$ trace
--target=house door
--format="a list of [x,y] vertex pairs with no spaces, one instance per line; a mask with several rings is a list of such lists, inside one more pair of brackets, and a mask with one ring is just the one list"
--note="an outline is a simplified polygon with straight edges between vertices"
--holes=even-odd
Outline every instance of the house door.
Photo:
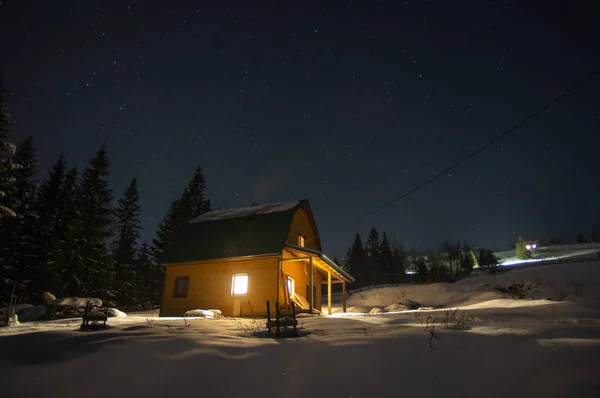
[[234,317],[238,317],[241,316],[241,299],[234,299],[233,308],[233,315]]

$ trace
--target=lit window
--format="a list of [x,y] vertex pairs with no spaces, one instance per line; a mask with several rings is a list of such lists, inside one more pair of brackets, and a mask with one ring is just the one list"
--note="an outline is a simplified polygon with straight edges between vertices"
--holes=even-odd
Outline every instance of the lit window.
[[187,297],[188,293],[189,283],[189,277],[176,277],[175,280],[173,295],[174,298],[183,298]]
[[244,295],[248,293],[248,274],[235,274],[234,276],[233,274],[232,289],[232,294],[235,295]]
[[305,247],[305,237],[303,235],[299,234],[298,237],[298,246],[301,247]]
[[290,297],[292,297],[294,296],[295,288],[295,281],[293,277],[289,276],[287,276],[287,286]]

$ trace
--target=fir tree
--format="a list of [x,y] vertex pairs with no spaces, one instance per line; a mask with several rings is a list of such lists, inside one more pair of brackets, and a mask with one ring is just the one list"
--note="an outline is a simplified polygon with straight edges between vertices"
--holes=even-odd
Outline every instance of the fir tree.
[[181,212],[182,202],[182,198],[177,198],[172,201],[166,214],[157,226],[156,236],[152,241],[152,252],[154,260],[157,263],[161,261],[161,257],[167,247],[171,242],[175,234],[181,226],[180,222],[182,211]]
[[136,260],[136,270],[137,282],[139,287],[138,292],[142,302],[141,304],[148,304],[144,307],[150,307],[154,304],[159,304],[161,295],[164,276],[158,266],[153,262],[152,255],[152,250],[150,244],[146,241],[144,241],[139,249]]
[[379,246],[378,269],[378,274],[379,278],[378,283],[387,283],[394,282],[396,281],[392,278],[394,273],[394,257],[393,252],[386,233],[384,232]]
[[182,202],[183,206],[182,209],[183,213],[182,217],[185,223],[207,212],[211,211],[211,205],[210,200],[206,198],[205,192],[206,188],[206,182],[201,168],[197,167],[193,177],[186,188],[182,196]]
[[417,280],[418,283],[426,283],[428,279],[428,269],[425,261],[423,257],[417,257],[415,260],[415,265]]
[[440,252],[446,253],[444,254],[448,262],[450,276],[454,275],[454,271],[458,264],[461,258],[460,254],[461,252],[460,248],[461,246],[460,241],[457,241],[456,246],[449,242],[445,242],[440,245]]
[[9,127],[13,122],[9,113],[7,104],[10,93],[3,86],[3,77],[0,71],[0,240],[3,244],[0,248],[0,304],[8,304],[11,300],[12,290],[14,285],[17,280],[16,269],[10,252],[5,243],[10,233],[7,229],[6,223],[9,218],[16,217],[17,213],[12,209],[9,203],[10,198],[9,193],[12,189],[14,182],[14,170],[17,166],[14,162],[13,157],[15,150],[15,146],[8,141]]
[[16,268],[16,274],[20,284],[19,293],[24,295],[24,299],[31,297],[34,293],[31,286],[32,280],[36,279],[39,271],[39,243],[37,239],[38,223],[38,213],[35,207],[36,176],[37,172],[36,155],[32,138],[28,137],[17,146],[14,156],[14,162],[20,166],[13,170],[13,184],[8,196],[11,208],[15,210],[16,216],[6,220],[7,239],[5,241],[10,251],[11,260]]
[[78,208],[81,195],[81,188],[77,170],[74,166],[67,172],[62,181],[57,196],[58,207],[54,216],[56,221],[52,228],[54,232],[51,240],[48,244],[48,257],[47,264],[49,285],[62,296],[75,295],[83,291],[82,285],[77,276],[79,272],[83,273],[81,266],[81,257],[79,252],[81,241],[80,219],[81,215]]
[[54,263],[50,262],[51,254],[58,249],[58,245],[63,234],[58,230],[61,223],[61,209],[63,205],[61,191],[64,187],[67,170],[67,165],[64,156],[61,154],[57,161],[51,168],[47,175],[43,177],[36,193],[35,206],[36,211],[39,215],[39,222],[36,236],[39,246],[39,253],[38,255],[40,270],[35,288],[36,290],[47,289],[55,293],[59,292],[60,284],[56,282],[59,275],[59,271]]
[[114,268],[108,248],[108,244],[113,235],[112,227],[113,211],[111,207],[112,197],[112,191],[109,187],[107,178],[109,173],[109,162],[106,149],[104,144],[90,161],[88,167],[84,170],[81,180],[80,195],[77,205],[78,216],[76,222],[76,229],[79,235],[74,237],[77,246],[76,257],[71,260],[71,267],[75,272],[69,284],[71,292],[75,295],[94,295],[102,299],[113,298]]
[[116,226],[118,235],[115,247],[114,258],[116,269],[116,281],[115,285],[120,303],[127,303],[128,299],[132,300],[137,297],[136,255],[140,234],[141,224],[140,219],[139,194],[137,184],[137,180],[134,178],[124,191],[123,197],[119,199],[116,211]]
[[393,274],[394,272],[393,281],[396,282],[404,282],[406,279],[406,259],[407,257],[402,246],[400,244],[396,244],[393,250]]
[[370,273],[367,256],[365,250],[362,240],[358,232],[350,249],[348,259],[349,267],[355,279],[356,288],[368,285],[370,281],[369,277]]
[[460,262],[461,268],[461,276],[464,277],[470,275],[474,267],[477,266],[477,260],[475,255],[472,250],[468,249],[463,251],[463,255]]
[[9,206],[7,202],[9,198],[8,194],[14,182],[14,175],[13,170],[18,166],[12,161],[16,146],[8,141],[9,126],[14,123],[8,110],[8,100],[10,93],[4,89],[3,82],[3,76],[0,71],[0,220],[4,218],[16,216],[15,211]]
[[532,255],[531,251],[527,249],[527,245],[522,236],[519,236],[516,245],[515,243],[516,258],[525,260],[527,259],[531,259]]
[[187,223],[193,219],[211,210],[211,204],[205,195],[206,183],[201,168],[197,167],[193,177],[188,184],[181,197],[176,198],[171,204],[167,213],[158,226],[156,236],[153,240],[153,253],[155,261],[159,263],[161,257],[165,250],[170,244],[175,235],[180,232]]
[[378,265],[380,256],[380,247],[381,243],[379,234],[375,227],[372,227],[367,238],[365,245],[365,251],[368,261],[368,266],[369,270],[366,282],[369,285],[374,283],[380,279],[380,274]]
[[480,250],[480,254],[479,256],[478,263],[481,268],[488,269],[491,273],[495,273],[499,264],[501,264],[502,260],[496,256],[492,248],[490,246],[489,248]]

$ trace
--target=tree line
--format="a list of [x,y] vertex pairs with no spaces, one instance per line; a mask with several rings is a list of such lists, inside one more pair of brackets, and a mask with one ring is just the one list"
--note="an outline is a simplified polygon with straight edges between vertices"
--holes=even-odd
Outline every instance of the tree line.
[[35,303],[41,301],[43,292],[48,291],[60,297],[97,297],[123,307],[147,308],[159,303],[164,277],[157,261],[174,236],[187,222],[211,209],[211,204],[205,195],[206,184],[202,169],[198,167],[182,194],[175,198],[161,221],[151,242],[141,241],[140,198],[138,183],[134,177],[115,202],[115,194],[109,185],[110,165],[107,147],[102,144],[82,171],[71,165],[62,153],[46,174],[39,175],[33,138],[29,136],[15,146],[8,141],[9,126],[13,123],[7,107],[9,94],[3,87],[0,75],[0,304],[6,305],[12,297],[21,302]]
[[351,288],[357,288],[374,285],[401,283],[419,283],[450,282],[468,276],[475,267],[485,268],[493,272],[501,261],[495,254],[492,248],[486,248],[474,251],[465,241],[454,244],[447,242],[442,243],[437,250],[424,253],[418,253],[413,249],[407,252],[401,244],[391,244],[385,232],[381,236],[376,228],[372,227],[364,242],[359,233],[356,234],[353,242],[348,251],[345,259],[342,263],[343,268],[356,279]]

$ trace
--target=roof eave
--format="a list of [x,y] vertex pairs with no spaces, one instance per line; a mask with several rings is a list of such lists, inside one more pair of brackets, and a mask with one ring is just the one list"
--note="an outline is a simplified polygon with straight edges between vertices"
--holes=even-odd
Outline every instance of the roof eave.
[[292,244],[286,243],[285,246],[295,250],[315,255],[330,266],[344,278],[345,278],[347,282],[352,283],[356,280],[352,276],[345,271],[337,264],[323,253],[319,251],[298,246]]
[[187,265],[200,263],[215,262],[222,262],[238,260],[252,259],[261,258],[276,257],[282,254],[279,252],[275,253],[270,253],[251,255],[218,258],[204,259],[200,260],[180,261],[163,261],[158,264],[159,266],[178,265]]

